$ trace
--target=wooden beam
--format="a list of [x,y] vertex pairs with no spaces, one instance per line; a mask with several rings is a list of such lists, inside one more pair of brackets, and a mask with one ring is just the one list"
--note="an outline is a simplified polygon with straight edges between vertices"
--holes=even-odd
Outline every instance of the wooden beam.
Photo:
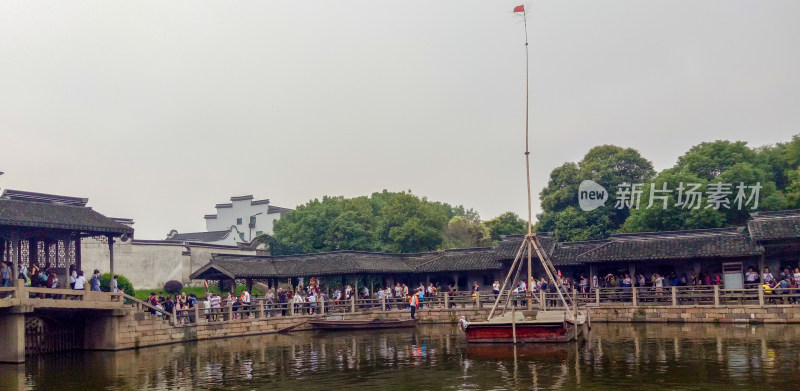
[[[83,270],[82,267],[82,258],[81,241],[81,237],[79,234],[74,236],[75,246],[75,255],[76,269],[79,270]],[[113,279],[113,276],[110,277]]]
[[108,241],[109,253],[109,257],[110,267],[109,271],[110,277],[113,281],[114,274],[115,276],[114,269],[114,247],[113,249],[114,241],[114,237],[109,235],[110,236],[107,236]]

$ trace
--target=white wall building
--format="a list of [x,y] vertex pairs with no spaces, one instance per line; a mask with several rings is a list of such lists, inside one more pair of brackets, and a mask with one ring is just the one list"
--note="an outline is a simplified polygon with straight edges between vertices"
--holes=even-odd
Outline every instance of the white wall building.
[[260,234],[273,234],[273,224],[284,214],[292,210],[292,209],[270,205],[269,199],[257,200],[251,195],[231,197],[230,203],[216,204],[217,214],[205,215],[207,232],[181,233],[173,229],[167,236],[166,241],[185,242],[201,242],[216,245],[236,246],[241,243],[249,243]]
[[215,206],[217,213],[212,215],[205,215],[206,227],[208,232],[229,230],[234,226],[238,231],[241,241],[248,242],[260,234],[273,234],[273,223],[292,209],[270,205],[270,199],[254,200],[253,195],[230,197],[230,203],[219,204]]

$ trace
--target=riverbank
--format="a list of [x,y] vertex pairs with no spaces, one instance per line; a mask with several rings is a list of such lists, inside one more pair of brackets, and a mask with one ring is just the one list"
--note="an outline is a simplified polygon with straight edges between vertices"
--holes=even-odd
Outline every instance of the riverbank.
[[[159,317],[145,313],[131,313],[114,319],[116,333],[106,333],[105,338],[97,339],[92,345],[91,350],[120,350],[201,340],[248,336],[286,331],[303,331],[312,329],[306,322],[320,317],[315,315],[282,316],[241,319],[173,326]],[[800,323],[800,306],[784,305],[776,305],[768,307],[748,306],[691,306],[611,307],[587,308],[591,323],[796,323]],[[486,308],[462,308],[446,310],[433,308],[417,311],[421,324],[457,323],[462,317],[471,321],[486,319],[490,310]],[[410,314],[405,310],[380,311],[376,310],[351,313],[339,313],[327,316],[328,319],[362,320],[375,318],[396,319],[408,319]]]
[[377,330],[373,332],[308,332],[264,335],[193,342],[118,352],[70,352],[44,355],[21,366],[0,366],[0,389],[40,391],[100,389],[149,391],[156,390],[236,389],[275,390],[327,389],[434,390],[474,389],[479,390],[582,389],[609,390],[646,388],[651,391],[676,390],[794,389],[800,378],[797,371],[800,364],[795,348],[800,342],[800,328],[787,325],[751,325],[604,323],[595,326],[584,344],[563,344],[542,352],[541,345],[499,348],[468,344],[456,325],[422,325],[414,329]]

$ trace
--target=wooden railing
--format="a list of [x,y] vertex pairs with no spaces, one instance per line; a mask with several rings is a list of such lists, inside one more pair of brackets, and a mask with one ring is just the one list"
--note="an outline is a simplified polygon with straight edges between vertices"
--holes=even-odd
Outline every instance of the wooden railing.
[[[29,304],[35,304],[40,300],[46,300],[48,305],[61,302],[62,303],[78,301],[86,301],[94,303],[102,302],[107,303],[119,302],[121,299],[105,292],[95,292],[84,289],[80,290],[70,289],[57,289],[42,287],[36,287],[24,286],[21,280],[16,280],[14,287],[6,287],[0,288],[0,299],[15,299],[24,300]],[[70,307],[74,307],[74,304],[64,304]]]
[[[87,301],[87,306],[100,301],[121,303],[126,302],[138,310],[158,316],[174,325],[229,321],[239,319],[281,317],[302,317],[361,312],[408,311],[408,298],[383,297],[366,299],[353,297],[349,299],[320,301],[315,303],[290,301],[285,303],[275,301],[269,302],[262,297],[254,297],[249,305],[223,305],[217,308],[207,308],[202,300],[194,308],[182,309],[177,307],[170,311],[153,306],[146,302],[124,293],[107,293],[79,290],[24,287],[19,284],[13,287],[0,288],[0,298],[23,298],[30,301],[47,300],[64,300]],[[606,307],[631,306],[681,306],[758,305],[763,306],[792,304],[800,306],[800,288],[764,289],[759,285],[737,289],[723,289],[719,286],[600,288],[593,289],[584,293],[566,292],[563,297],[569,307],[577,306]],[[469,292],[443,293],[425,297],[420,302],[419,311],[447,309],[487,309],[492,307],[499,295],[482,291],[475,294]],[[534,292],[531,305],[537,310],[562,309],[564,304],[557,292]],[[522,294],[504,293],[498,299],[501,306],[508,302],[517,308],[526,308],[528,299]]]

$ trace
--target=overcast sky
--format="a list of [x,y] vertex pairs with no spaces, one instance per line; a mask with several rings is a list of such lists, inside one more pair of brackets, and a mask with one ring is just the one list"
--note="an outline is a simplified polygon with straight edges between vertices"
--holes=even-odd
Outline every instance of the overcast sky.
[[[137,238],[162,239],[173,227],[181,232],[203,231],[203,214],[214,213],[213,205],[242,194],[271,199],[274,206],[293,207],[324,195],[359,196],[382,190],[409,190],[432,199],[475,208],[485,220],[508,210],[526,214],[524,163],[524,43],[522,19],[510,11],[519,1],[495,0],[407,1],[99,1],[5,1],[0,4],[0,146],[0,187],[86,197],[93,208],[109,216],[134,218]],[[636,148],[660,170],[669,167],[692,145],[717,139],[744,140],[755,146],[789,140],[800,128],[800,0],[678,1],[526,1],[529,10],[531,114],[534,193],[539,193],[552,169],[566,161],[578,161],[593,145],[610,144]]]

